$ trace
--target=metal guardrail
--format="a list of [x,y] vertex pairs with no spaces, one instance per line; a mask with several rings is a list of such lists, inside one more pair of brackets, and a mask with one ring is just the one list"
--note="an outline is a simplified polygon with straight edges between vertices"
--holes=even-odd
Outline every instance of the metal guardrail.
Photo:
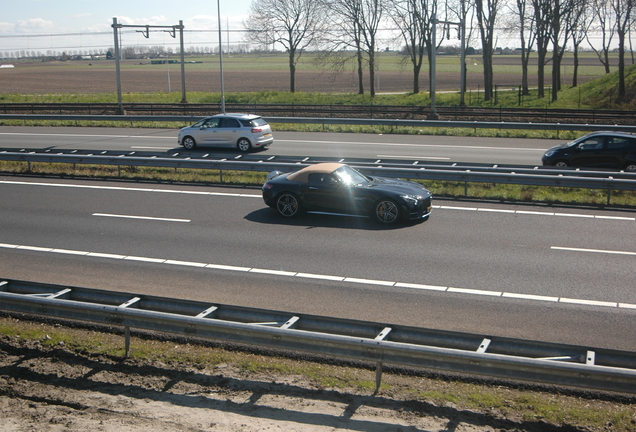
[[[480,120],[493,119],[501,121],[524,119],[535,122],[552,122],[556,121],[581,123],[611,123],[634,124],[634,117],[630,111],[622,110],[588,109],[579,109],[504,107],[436,106],[436,113],[443,118],[458,120]],[[226,109],[231,112],[249,112],[264,116],[319,117],[348,117],[421,119],[430,115],[430,105],[348,105],[336,104],[324,105],[295,104],[225,103]],[[119,105],[115,103],[1,103],[0,114],[118,114]],[[208,115],[221,112],[221,104],[171,103],[123,103],[124,112],[151,115]]]
[[359,321],[194,301],[137,294],[0,279],[0,309],[11,312],[31,314],[124,327],[126,354],[130,356],[130,328],[156,331],[214,340],[310,353],[322,356],[352,359],[376,363],[376,393],[380,385],[383,364],[440,370],[493,377],[632,394],[636,393],[636,353],[604,349],[427,329],[383,323]]
[[[344,118],[316,117],[278,117],[264,116],[265,121],[273,124],[280,123],[303,124],[338,125],[390,126],[394,128],[407,127],[430,128],[453,128],[486,129],[542,130],[567,131],[584,131],[589,132],[607,130],[636,133],[636,126],[604,124],[541,123],[521,122],[502,122],[423,120],[381,119]],[[206,117],[205,116],[163,115],[103,115],[33,114],[0,114],[0,119],[9,120],[34,120],[38,121],[53,120],[87,121],[144,122],[180,122],[189,124]]]
[[[540,170],[520,167],[516,169],[492,167],[488,168],[483,167],[462,168],[437,166],[429,167],[423,164],[406,167],[385,166],[379,161],[372,163],[365,163],[359,160],[348,163],[366,174],[388,177],[412,179],[488,183],[513,184],[540,186],[568,187],[611,190],[623,190],[632,191],[636,190],[636,173],[627,173],[593,172],[574,170]],[[131,156],[122,155],[64,154],[0,151],[0,160],[18,161],[30,163],[37,162],[128,166],[162,167],[267,172],[278,170],[285,172],[291,172],[314,163],[309,157],[299,162],[274,162],[272,157],[265,160],[217,160],[153,156],[139,157],[133,151]],[[342,162],[349,162],[345,159],[338,159]]]

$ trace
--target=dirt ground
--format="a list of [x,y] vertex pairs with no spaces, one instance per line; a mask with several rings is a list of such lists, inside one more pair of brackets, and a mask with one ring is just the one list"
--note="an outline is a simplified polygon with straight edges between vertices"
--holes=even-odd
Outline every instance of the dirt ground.
[[[0,337],[0,431],[7,432],[152,431],[156,432],[173,431],[247,432],[258,431],[311,432],[405,432],[410,431],[433,432],[590,432],[615,430],[610,422],[600,429],[547,423],[539,417],[524,419],[522,414],[491,408],[476,410],[461,409],[450,402],[433,403],[417,399],[414,394],[427,391],[436,393],[429,380],[415,376],[392,375],[383,377],[390,389],[382,389],[377,396],[357,388],[326,388],[303,376],[282,372],[253,372],[224,362],[211,368],[183,362],[169,365],[156,361],[116,358],[88,353],[78,354],[59,346],[45,347],[38,341],[27,341],[11,336]],[[375,373],[370,370],[350,372],[372,381]],[[586,401],[586,410],[603,405],[605,410],[608,402]],[[558,394],[545,397],[557,398]],[[631,423],[636,424],[636,415]]]
[[[108,63],[108,67],[104,67],[104,63],[92,65],[87,61],[77,61],[70,69],[66,63],[18,63],[14,69],[0,69],[0,93],[100,93],[117,91],[114,64]],[[181,91],[181,77],[179,65],[174,65],[170,73],[170,81],[164,67],[158,65],[141,67],[136,69],[123,68],[121,74],[122,92],[154,92]],[[229,92],[289,91],[289,70],[230,70],[224,72],[224,90]],[[296,74],[296,90],[304,92],[341,93],[358,93],[357,75],[353,71],[344,72],[299,70]],[[376,93],[409,92],[413,91],[413,77],[411,71],[379,71],[376,77]],[[186,92],[220,92],[220,73],[214,70],[190,70],[186,69]],[[436,86],[437,91],[459,90],[459,73],[437,73]],[[522,83],[518,74],[495,74],[494,83],[501,88],[516,88]],[[483,73],[469,72],[467,76],[467,91],[475,91],[483,87]],[[428,73],[422,72],[420,76],[420,91],[429,92]],[[530,73],[529,86],[535,86],[537,79],[536,73]],[[584,83],[596,77],[579,76],[579,83]],[[365,73],[364,89],[368,92],[370,85]]]
[[[0,341],[0,428],[3,432],[24,431],[213,431],[217,432],[278,431],[292,432],[363,431],[375,432],[404,431],[492,432],[497,431],[560,431],[565,430],[540,422],[526,422],[520,419],[508,418],[497,413],[459,410],[450,403],[440,406],[413,400],[412,394],[417,378],[406,377],[400,382],[391,382],[391,392],[385,391],[376,396],[353,389],[324,389],[305,378],[289,374],[266,374],[242,371],[228,364],[218,364],[212,371],[188,364],[170,366],[157,362],[112,359],[104,356],[78,355],[59,347],[45,348],[38,342],[25,342],[16,337],[5,336]],[[375,372],[366,371],[371,377]]]

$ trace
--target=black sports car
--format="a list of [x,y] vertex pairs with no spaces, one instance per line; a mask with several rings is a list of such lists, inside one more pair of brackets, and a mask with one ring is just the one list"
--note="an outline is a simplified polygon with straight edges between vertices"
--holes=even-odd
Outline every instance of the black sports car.
[[432,194],[422,186],[416,183],[386,178],[365,176],[347,165],[338,163],[322,163],[309,166],[293,173],[271,172],[262,188],[263,198],[266,204],[275,209],[284,217],[293,217],[304,212],[323,212],[339,214],[348,214],[369,216],[384,224],[390,224],[400,220],[427,220],[432,210]]

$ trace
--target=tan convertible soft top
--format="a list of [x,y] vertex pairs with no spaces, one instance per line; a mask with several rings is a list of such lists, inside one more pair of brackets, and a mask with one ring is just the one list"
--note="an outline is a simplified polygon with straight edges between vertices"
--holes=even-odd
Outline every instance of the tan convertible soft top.
[[330,173],[345,165],[340,163],[321,163],[319,164],[311,165],[289,175],[287,178],[289,180],[302,183],[308,183],[308,175],[311,173]]

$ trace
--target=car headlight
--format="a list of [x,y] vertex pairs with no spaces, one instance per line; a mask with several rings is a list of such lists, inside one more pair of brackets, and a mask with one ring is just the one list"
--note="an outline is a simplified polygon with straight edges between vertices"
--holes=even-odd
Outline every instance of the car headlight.
[[418,203],[422,198],[421,196],[417,195],[401,195],[400,197],[409,204],[416,206]]
[[554,155],[555,151],[548,151],[543,155],[546,157],[552,157],[550,156]]

